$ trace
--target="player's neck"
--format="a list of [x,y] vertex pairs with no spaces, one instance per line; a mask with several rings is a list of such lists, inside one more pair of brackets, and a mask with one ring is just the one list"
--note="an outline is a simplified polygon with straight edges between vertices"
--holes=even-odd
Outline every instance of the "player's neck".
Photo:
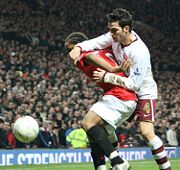
[[132,33],[129,33],[123,43],[121,43],[124,47],[129,45],[130,44],[136,39],[138,38]]

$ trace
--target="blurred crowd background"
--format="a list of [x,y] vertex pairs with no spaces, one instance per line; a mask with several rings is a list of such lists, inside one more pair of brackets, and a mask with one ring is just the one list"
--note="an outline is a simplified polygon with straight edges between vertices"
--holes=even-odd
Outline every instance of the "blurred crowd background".
[[[180,79],[180,32],[180,1],[178,0],[129,0],[93,0],[89,1],[85,0],[1,0],[0,5],[0,148],[64,148],[73,147],[66,140],[66,136],[75,129],[81,128],[81,120],[91,105],[97,101],[102,97],[102,90],[89,80],[85,75],[75,68],[67,56],[67,52],[64,46],[64,41],[67,35],[75,31],[80,31],[92,38],[108,31],[107,26],[106,15],[117,7],[127,8],[135,17],[134,29],[142,38],[150,49],[152,60],[153,71],[154,77],[158,85],[158,96],[157,115],[155,125],[156,134],[160,136],[163,141],[165,146],[180,146],[180,91],[179,87]],[[38,138],[33,142],[29,144],[24,144],[15,139],[12,133],[14,121],[21,115],[27,114],[31,115],[39,121],[40,130]],[[137,147],[146,146],[142,139],[136,121],[129,123],[125,123],[117,129],[117,134],[119,141],[121,147]]]

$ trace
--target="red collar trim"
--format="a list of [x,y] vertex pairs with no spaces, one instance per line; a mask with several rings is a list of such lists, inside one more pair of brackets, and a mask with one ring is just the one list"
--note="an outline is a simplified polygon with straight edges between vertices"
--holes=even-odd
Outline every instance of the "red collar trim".
[[126,45],[121,44],[122,49],[123,48],[128,46],[139,39],[138,38],[134,33],[134,35],[136,38],[128,44]]

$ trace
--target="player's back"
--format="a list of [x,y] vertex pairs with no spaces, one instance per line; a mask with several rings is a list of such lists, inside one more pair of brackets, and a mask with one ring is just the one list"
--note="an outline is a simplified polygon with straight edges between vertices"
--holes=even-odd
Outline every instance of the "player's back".
[[[101,50],[97,51],[94,51],[82,53],[80,57],[78,64],[77,62],[77,67],[83,71],[88,77],[92,79],[93,75],[93,70],[94,72],[97,68],[97,66],[87,63],[85,56],[88,54],[94,54],[99,55],[96,57],[100,57],[102,58],[107,62],[113,66],[117,66],[117,65],[114,60],[112,52],[108,50]],[[122,100],[137,100],[136,94],[132,91],[125,89],[119,86],[116,86],[111,84],[100,82],[96,84],[98,84],[101,88],[103,88],[105,96],[106,95],[112,95]],[[124,77],[126,75],[123,73],[116,73],[116,74]]]

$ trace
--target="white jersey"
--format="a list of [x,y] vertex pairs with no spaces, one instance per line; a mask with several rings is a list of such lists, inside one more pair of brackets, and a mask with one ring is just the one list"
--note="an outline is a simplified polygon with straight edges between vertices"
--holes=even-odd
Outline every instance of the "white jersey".
[[156,99],[157,97],[157,85],[153,78],[151,67],[151,64],[149,51],[147,47],[137,34],[133,31],[132,32],[136,38],[132,43],[127,46],[123,47],[122,47],[120,43],[114,41],[111,36],[110,32],[107,33],[96,38],[79,43],[76,45],[81,47],[82,51],[88,51],[96,49],[103,49],[107,47],[112,46],[113,52],[114,53],[116,62],[119,64],[123,61],[125,57],[129,58],[133,61],[133,65],[130,69],[129,73],[126,73],[128,77],[122,77],[115,75],[111,73],[107,73],[104,79],[105,82],[109,82],[114,84],[117,85],[123,86],[125,88],[135,91],[138,96],[139,99]]

